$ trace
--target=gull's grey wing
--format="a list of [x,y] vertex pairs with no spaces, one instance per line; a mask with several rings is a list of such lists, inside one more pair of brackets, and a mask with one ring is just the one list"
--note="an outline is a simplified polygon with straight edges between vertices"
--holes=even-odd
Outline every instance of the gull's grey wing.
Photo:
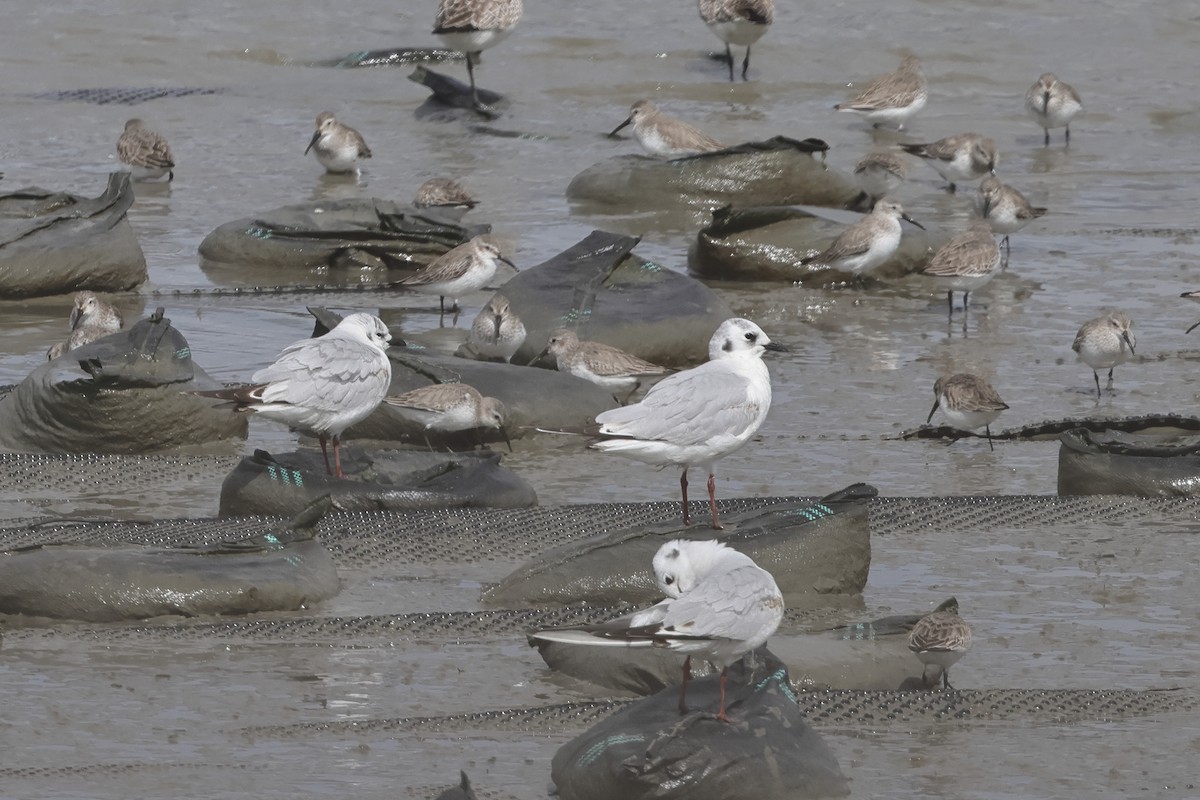
[[323,337],[299,342],[286,348],[275,363],[256,372],[252,377],[254,382],[270,384],[262,393],[263,403],[280,402],[317,409],[332,410],[344,407],[348,402],[352,404],[365,395],[385,392],[390,381],[387,371],[381,368],[380,354],[366,344],[345,339]]

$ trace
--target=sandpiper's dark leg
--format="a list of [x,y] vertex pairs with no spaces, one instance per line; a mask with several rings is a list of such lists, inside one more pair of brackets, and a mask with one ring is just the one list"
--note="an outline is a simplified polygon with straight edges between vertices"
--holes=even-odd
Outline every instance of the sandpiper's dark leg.
[[951,194],[956,194],[956,185],[954,182],[950,182],[946,190]]
[[745,57],[743,63],[742,76],[744,82],[748,80],[747,74],[750,61],[750,56],[751,46],[747,45]]
[[1069,145],[1070,137],[1070,133],[1069,124],[1065,126],[1065,141],[1067,145]]
[[948,304],[948,317],[952,318],[953,306],[953,291],[951,290],[947,292]]
[[948,668],[943,668],[942,674],[943,682],[944,689],[950,690],[954,688],[949,684],[948,677]]
[[1099,383],[1098,374],[1094,369],[1094,378],[1096,386],[1097,394],[1098,399],[1101,395],[1100,385]]
[[1109,368],[1108,377],[1106,387],[1111,393],[1113,389],[1113,368]]
[[[1049,146],[1051,137],[1048,128],[1046,128],[1045,131],[1044,146]],[[1069,134],[1068,137],[1069,139]]]
[[994,452],[994,447],[991,435],[990,434],[990,425],[985,425],[985,431],[988,441],[990,450]]
[[472,54],[468,53],[466,55],[468,72],[474,106],[477,107],[481,106],[477,90],[473,73],[473,61]]
[[729,43],[726,43],[726,58],[729,68],[729,79],[732,83],[735,79],[734,74],[734,67],[735,61]]
[[690,525],[690,521],[688,505],[687,492],[688,481],[687,480],[687,467],[683,468],[680,479],[682,506],[682,512],[683,524],[686,526]]

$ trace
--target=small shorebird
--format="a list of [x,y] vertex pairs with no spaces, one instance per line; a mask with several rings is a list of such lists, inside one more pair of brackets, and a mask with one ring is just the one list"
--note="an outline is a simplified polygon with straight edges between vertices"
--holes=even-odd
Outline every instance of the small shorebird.
[[145,127],[141,119],[134,118],[127,121],[116,145],[118,157],[121,163],[128,166],[133,179],[139,181],[154,180],[166,175],[168,183],[173,180],[173,169],[175,164],[169,144],[163,136]]
[[656,584],[667,598],[650,608],[604,623],[540,630],[530,639],[585,646],[634,647],[664,647],[685,654],[678,708],[681,714],[687,713],[686,693],[691,674],[690,664],[693,654],[722,666],[718,720],[730,722],[726,709],[727,668],[744,655],[762,646],[777,629],[784,614],[784,599],[773,577],[748,556],[717,541],[676,539],[662,544],[652,561]]
[[358,131],[339,122],[332,113],[326,111],[319,114],[316,119],[316,129],[305,151],[306,156],[311,149],[316,157],[329,173],[357,173],[359,169],[358,160],[371,158],[372,154],[363,137]]
[[[345,477],[340,464],[340,433],[367,418],[386,396],[391,380],[391,366],[386,351],[391,339],[387,326],[376,316],[360,312],[349,315],[323,336],[298,341],[285,348],[274,363],[253,373],[251,385],[228,389],[190,392],[195,395],[233,401],[240,412],[253,412],[268,418],[317,435],[328,472],[338,478]],[[334,465],[330,466],[326,445],[332,438]]]
[[876,127],[885,124],[894,124],[902,131],[905,123],[926,105],[928,94],[927,83],[922,71],[920,61],[915,55],[907,55],[894,72],[872,80],[854,100],[835,105],[835,110],[861,114]]
[[491,48],[509,36],[523,13],[522,0],[439,0],[433,32],[450,48],[465,54],[473,101],[476,109],[486,111],[486,107],[480,102],[474,76],[474,66],[480,63],[482,51]]
[[906,159],[893,151],[873,150],[867,152],[854,166],[853,173],[857,183],[872,208],[879,199],[891,194],[898,189],[907,177],[909,165]]
[[434,207],[457,207],[474,208],[477,203],[462,185],[452,179],[440,178],[435,178],[426,181],[419,187],[414,198],[413,205],[419,208]]
[[68,339],[51,347],[47,353],[48,359],[52,360],[93,341],[120,331],[123,326],[123,318],[119,311],[112,305],[100,299],[91,291],[80,291],[73,296],[74,303],[69,316],[69,328],[71,332]]
[[990,423],[996,419],[1002,411],[1010,408],[1001,399],[995,389],[985,379],[970,373],[958,373],[953,375],[939,377],[934,384],[935,401],[927,419],[927,425],[931,422],[933,415],[940,407],[948,423],[955,428],[972,431],[984,426],[990,450],[994,450],[990,430]]
[[871,212],[842,231],[828,248],[821,253],[801,259],[800,263],[806,265],[811,263],[826,264],[832,269],[857,275],[869,273],[888,260],[898,249],[902,234],[900,220],[903,219],[923,229],[922,225],[907,215],[899,203],[887,197],[876,202]]
[[449,433],[484,428],[500,429],[507,443],[508,437],[503,428],[507,414],[505,406],[498,398],[484,396],[474,387],[459,383],[443,383],[420,387],[397,396],[386,396],[382,402],[394,409],[404,417],[423,426],[426,436],[426,443],[433,449],[427,437],[430,431]]
[[516,269],[512,262],[502,256],[499,247],[484,235],[479,235],[445,253],[423,268],[398,282],[404,287],[420,293],[439,296],[441,315],[445,314],[445,300],[448,296],[452,301],[452,310],[457,315],[459,308],[457,300],[459,296],[484,288],[495,275],[498,261],[502,261]]
[[481,310],[474,320],[468,336],[468,342],[475,353],[490,359],[500,358],[507,363],[526,340],[526,329],[521,319],[511,308],[508,299],[503,295],[497,292]]
[[1043,207],[1033,207],[1021,192],[989,175],[980,184],[975,201],[975,210],[979,217],[987,222],[993,232],[1005,234],[1002,241],[1006,254],[1009,249],[1009,234],[1018,231],[1035,219],[1047,214],[1047,209]]
[[642,377],[669,373],[668,369],[639,358],[620,349],[598,342],[579,339],[575,332],[567,330],[559,330],[550,339],[545,351],[554,357],[559,371],[566,372],[610,390],[629,390],[626,400],[638,389]]
[[993,139],[973,133],[962,133],[930,143],[918,144],[900,144],[903,150],[924,160],[948,182],[948,192],[955,193],[957,181],[977,179],[989,173],[994,175],[999,156],[997,145]]
[[699,15],[712,32],[725,43],[729,69],[729,80],[734,81],[734,59],[730,45],[746,46],[746,51],[742,66],[742,78],[746,82],[752,44],[759,40],[773,22],[774,14],[774,0],[698,0]]
[[632,123],[635,137],[645,150],[652,155],[671,159],[725,149],[725,145],[685,122],[661,112],[655,104],[649,100],[643,99],[633,103],[628,118],[609,133],[610,138]]
[[970,292],[981,288],[992,280],[1001,265],[1001,253],[992,230],[985,220],[974,220],[966,231],[954,237],[939,249],[924,269],[923,274],[930,276],[946,287],[949,313],[952,317],[954,290],[963,292],[965,326]]
[[[959,615],[957,600],[952,597],[941,604],[931,613],[922,618],[914,625],[909,637],[909,647],[923,664],[922,681],[926,686],[930,685],[927,675],[929,666],[937,666],[940,672],[944,689],[953,689],[948,680],[949,668],[964,656],[972,642],[972,629]],[[937,678],[936,673],[932,681],[936,685]]]
[[1092,368],[1098,399],[1101,393],[1097,370],[1108,368],[1108,380],[1107,387],[1111,392],[1113,384],[1113,369],[1133,355],[1136,342],[1132,332],[1133,321],[1123,312],[1118,310],[1103,316],[1088,320],[1079,330],[1072,344],[1072,348],[1078,355],[1079,359]]
[[1077,91],[1071,86],[1060,80],[1052,73],[1045,73],[1030,87],[1025,96],[1025,109],[1045,131],[1044,145],[1050,145],[1050,128],[1065,127],[1065,143],[1069,144],[1070,134],[1069,123],[1082,109],[1081,99]]
[[709,362],[668,376],[653,386],[639,403],[608,410],[596,416],[600,435],[589,447],[619,454],[657,466],[677,465],[682,468],[680,480],[683,524],[690,524],[687,496],[687,470],[693,466],[707,469],[709,502],[713,529],[721,529],[715,498],[715,462],[741,448],[753,436],[766,418],[772,399],[770,376],[762,357],[766,351],[785,351],[750,320],[734,318],[722,322],[709,341]]

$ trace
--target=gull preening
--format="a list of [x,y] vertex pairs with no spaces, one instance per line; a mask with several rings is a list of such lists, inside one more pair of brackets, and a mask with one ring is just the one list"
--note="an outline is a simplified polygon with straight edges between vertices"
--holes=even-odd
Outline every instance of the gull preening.
[[715,463],[741,448],[757,431],[767,416],[772,398],[770,375],[761,358],[766,351],[782,351],[787,349],[771,341],[756,323],[740,318],[723,321],[709,341],[709,360],[697,367],[670,375],[653,386],[639,403],[605,411],[596,417],[600,437],[589,445],[593,449],[620,454],[656,466],[676,465],[682,468],[680,480],[683,524],[690,524],[687,493],[689,467],[705,468],[713,529],[721,529],[715,498]]
[[727,668],[743,656],[763,645],[779,626],[784,612],[784,599],[773,577],[747,556],[715,540],[676,540],[662,544],[653,559],[654,580],[667,599],[643,611],[603,624],[539,631],[530,638],[544,641],[605,646],[639,647],[648,646],[666,647],[685,654],[679,703],[680,713],[687,713],[686,694],[693,654],[721,666],[720,701],[716,719],[731,722],[726,712]]
[[157,180],[165,175],[168,183],[173,180],[173,170],[175,163],[171,149],[165,137],[146,127],[141,119],[135,118],[128,120],[116,143],[118,158],[129,170],[133,179],[140,181]]
[[[253,373],[251,385],[228,389],[190,392],[196,395],[234,401],[237,411],[252,412],[317,435],[328,473],[339,478],[345,477],[340,464],[340,433],[372,414],[387,394],[391,379],[391,365],[386,352],[391,336],[386,325],[375,315],[359,312],[348,315],[325,335],[295,342],[284,349],[274,363]],[[332,439],[334,462],[331,468],[326,445]]]
[[372,158],[372,154],[362,135],[356,130],[339,122],[332,113],[326,111],[319,114],[316,119],[316,128],[305,151],[305,156],[311,150],[318,161],[328,172],[336,174],[358,172],[360,159]]

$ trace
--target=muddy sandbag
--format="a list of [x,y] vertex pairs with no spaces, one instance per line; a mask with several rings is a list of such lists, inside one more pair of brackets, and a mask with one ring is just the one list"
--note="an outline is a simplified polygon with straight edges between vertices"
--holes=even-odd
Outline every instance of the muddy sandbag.
[[655,799],[722,800],[735,797],[775,800],[844,796],[850,789],[832,751],[804,718],[789,683],[787,669],[764,647],[728,668],[727,702],[731,723],[714,719],[719,700],[717,676],[690,681],[687,692],[688,714],[682,716],[678,709],[679,689],[671,687],[622,709],[558,749],[552,760],[552,779],[561,800]]
[[712,152],[670,160],[643,155],[623,155],[604,160],[580,172],[569,184],[566,197],[587,211],[631,213],[689,209],[699,210],[714,209],[734,202],[747,206],[803,203],[813,205],[843,207],[854,203],[860,192],[851,176],[827,167],[822,158],[829,145],[818,139],[796,140],[781,136],[764,141],[747,143]]
[[19,452],[129,454],[156,453],[184,446],[246,438],[247,418],[213,406],[212,402],[185,393],[193,389],[216,389],[222,386],[193,362],[187,340],[159,310],[123,331],[104,337],[39,366],[0,401],[0,449]]
[[[457,432],[425,431],[421,425],[404,417],[393,407],[383,404],[365,420],[353,426],[341,435],[343,440],[352,438],[410,442],[422,446],[466,450],[482,444],[500,442],[536,433],[536,428],[576,429],[593,423],[596,415],[617,405],[611,392],[572,375],[503,363],[493,363],[436,354],[418,347],[397,346],[395,337],[387,352],[392,365],[392,379],[388,395],[397,395],[433,383],[463,383],[474,387],[484,395],[498,398],[506,408],[505,430],[479,429]],[[340,321],[342,315],[323,308],[309,307],[315,318],[314,336],[323,335]]]
[[[830,215],[844,221],[836,223],[805,209],[772,207],[724,207],[713,212],[712,222],[701,230],[689,251],[688,264],[690,270],[704,278],[728,280],[781,281],[819,284],[846,280],[851,276],[815,262],[805,265],[800,264],[801,259],[824,250],[845,227],[860,217],[848,212]],[[902,222],[903,233],[900,246],[892,257],[871,274],[876,277],[896,278],[922,270],[937,250],[950,237],[930,226],[928,232]]]
[[[895,690],[920,682],[923,665],[908,648],[907,634],[921,615],[910,615],[907,629],[899,625],[888,631],[876,631],[872,622],[835,630],[777,638],[771,644],[772,651],[786,666],[793,681],[807,688],[828,689]],[[551,670],[606,688],[646,695],[678,683],[686,655],[663,647],[615,647],[613,639],[580,635],[569,642],[560,634],[541,635],[534,631],[527,638]],[[703,659],[692,659],[693,676],[719,674],[719,670]],[[579,626],[577,630],[583,631],[589,626]]]
[[1063,495],[1117,494],[1144,496],[1191,496],[1200,494],[1200,436],[1161,436],[1129,433],[1113,430],[1098,432],[1078,428],[1061,434],[1058,467],[1058,494]]
[[146,260],[125,214],[135,198],[127,172],[110,173],[105,193],[96,198],[87,198],[64,192],[54,192],[32,187],[0,195],[0,299],[61,294],[82,290],[108,292],[127,291],[147,279]]
[[482,593],[484,605],[514,608],[534,605],[579,603],[648,605],[662,598],[650,564],[660,545],[674,538],[698,540],[716,539],[752,558],[756,564],[771,573],[791,608],[798,599],[861,593],[870,565],[869,500],[878,495],[874,487],[857,484],[820,500],[782,500],[765,508],[739,513],[722,513],[723,531],[715,531],[707,527],[683,527],[680,522],[627,529],[576,540],[550,550]]
[[112,622],[168,615],[226,615],[302,609],[336,595],[341,588],[333,558],[323,544],[313,538],[314,526],[329,506],[318,501],[287,526],[245,539],[205,546],[166,548],[138,546],[89,546],[66,543],[38,545],[0,553],[0,613],[97,622]]
[[535,489],[500,462],[500,455],[488,451],[465,453],[436,453],[424,451],[393,451],[365,453],[355,448],[342,448],[342,463],[346,478],[338,479],[328,475],[320,452],[301,452],[273,455],[261,450],[242,460],[221,484],[219,517],[262,515],[287,516],[295,514],[318,498],[328,494],[333,508],[342,511],[403,510],[478,507],[519,508],[537,505]]
[[[331,267],[396,267],[408,269],[423,266],[475,235],[488,232],[491,226],[464,226],[460,224],[465,208],[416,208],[376,198],[349,198],[284,206],[255,217],[244,218],[221,225],[204,238],[198,251],[205,261],[242,268],[313,269]],[[201,263],[207,269],[217,265]]]
[[525,342],[511,360],[524,365],[541,353],[555,330],[570,326],[581,339],[600,341],[657,364],[678,368],[706,361],[708,343],[717,326],[735,314],[715,291],[693,278],[664,268],[631,252],[640,239],[596,230],[575,245],[538,266],[524,270],[504,284],[503,292],[513,310],[522,320],[528,333]]

